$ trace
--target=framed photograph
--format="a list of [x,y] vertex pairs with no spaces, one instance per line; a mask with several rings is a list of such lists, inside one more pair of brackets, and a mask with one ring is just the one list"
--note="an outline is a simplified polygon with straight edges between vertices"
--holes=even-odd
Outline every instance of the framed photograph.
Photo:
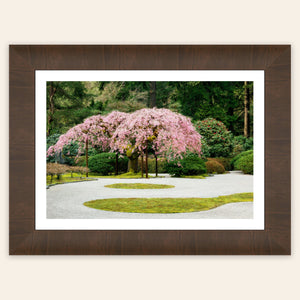
[[209,46],[149,46],[11,45],[10,50],[10,254],[80,255],[113,254],[139,255],[290,254],[290,85],[291,51],[289,45]]

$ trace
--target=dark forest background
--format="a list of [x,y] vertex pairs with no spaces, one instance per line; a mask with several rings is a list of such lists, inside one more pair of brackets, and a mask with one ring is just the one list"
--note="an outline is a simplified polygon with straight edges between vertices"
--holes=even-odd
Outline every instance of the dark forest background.
[[70,128],[79,123],[83,122],[84,119],[95,114],[106,114],[114,110],[126,112],[132,112],[139,109],[149,107],[167,108],[171,110],[182,114],[189,117],[194,121],[202,120],[211,117],[223,122],[232,133],[235,136],[243,135],[250,138],[253,134],[253,82],[247,82],[129,82],[80,82],[47,82],[47,137],[64,133]]

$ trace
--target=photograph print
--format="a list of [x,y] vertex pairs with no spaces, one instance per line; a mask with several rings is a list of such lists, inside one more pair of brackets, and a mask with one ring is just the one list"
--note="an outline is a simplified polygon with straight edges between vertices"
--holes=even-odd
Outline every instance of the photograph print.
[[263,71],[92,71],[36,71],[36,114],[38,127],[36,131],[37,151],[36,204],[36,229],[225,229],[263,229],[264,201],[263,183],[264,173],[264,124]]

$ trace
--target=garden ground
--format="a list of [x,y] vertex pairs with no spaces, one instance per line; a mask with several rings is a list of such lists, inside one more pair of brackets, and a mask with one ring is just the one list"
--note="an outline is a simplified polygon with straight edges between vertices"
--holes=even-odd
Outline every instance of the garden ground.
[[[172,178],[168,177],[164,178],[136,179],[122,179],[102,178],[94,181],[90,181],[58,185],[50,187],[47,191],[47,218],[54,219],[142,219],[222,219],[246,219],[253,218],[253,202],[235,203],[230,203],[208,211],[188,213],[164,214],[134,213],[125,213],[104,211],[90,208],[82,204],[91,200],[111,198],[129,198],[138,197],[149,198],[172,197],[176,198],[181,197],[197,197],[201,198],[214,197],[239,193],[246,193],[253,192],[253,175],[245,175],[240,172],[231,172],[228,174],[216,175],[203,179],[181,178]],[[168,189],[154,189],[130,190],[105,188],[105,185],[120,183],[135,183],[133,182],[160,184],[167,184],[174,185],[176,188]]]

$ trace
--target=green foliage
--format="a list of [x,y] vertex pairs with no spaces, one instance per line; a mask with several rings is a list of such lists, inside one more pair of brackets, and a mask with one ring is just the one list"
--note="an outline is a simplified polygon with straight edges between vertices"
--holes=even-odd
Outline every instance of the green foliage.
[[[53,134],[47,137],[47,151],[49,147],[55,144],[58,140],[60,136],[60,134]],[[56,160],[55,156],[51,156],[47,157],[46,161],[48,162],[46,163],[54,163]]]
[[230,171],[232,170],[231,163],[231,158],[225,157],[227,158],[222,157],[218,157],[216,158],[208,158],[208,160],[210,160],[215,161],[219,163],[224,167],[226,171]]
[[230,131],[228,131],[226,127],[222,122],[212,118],[209,118],[202,121],[196,122],[195,126],[198,131],[202,136],[202,140],[205,140],[202,146],[203,156],[205,156],[205,154],[210,157],[227,157],[231,155],[232,149],[232,139],[233,137]]
[[75,156],[77,155],[78,151],[78,143],[74,142],[71,143],[63,148],[62,155],[62,157],[65,162],[65,164],[73,166],[74,164],[75,166]]
[[[150,82],[47,82],[47,136],[51,135],[55,133],[60,134],[65,133],[68,129],[81,122],[87,117],[101,113],[105,114],[115,110],[127,112],[132,112],[138,109],[149,107],[150,103]],[[167,108],[190,117],[195,121],[210,118],[221,120],[234,135],[240,135],[243,133],[244,117],[243,110],[244,88],[244,82],[156,82],[156,106],[159,108]],[[250,93],[250,108],[249,112],[250,126],[250,134],[252,134],[253,120],[253,84],[248,82],[248,86]]]
[[[86,160],[85,156],[81,156],[76,159],[75,160],[75,165],[80,166],[86,166],[86,161],[84,160]],[[94,155],[96,155],[95,153]]]
[[[205,158],[211,157],[210,150],[211,149],[206,140],[203,136],[201,140],[201,145],[202,157]],[[197,128],[196,125],[195,128]]]
[[[157,164],[158,166],[158,173],[167,173],[166,166],[167,160],[164,158],[158,158]],[[151,173],[155,173],[156,163],[154,158],[149,157],[148,160],[148,172]],[[139,159],[138,164],[138,170],[141,170],[141,159]],[[145,156],[144,158],[144,173],[145,171]]]
[[218,162],[214,160],[208,160],[205,164],[206,168],[208,173],[213,174],[213,173],[222,174],[225,172],[225,169],[223,165]]
[[[243,133],[244,118],[243,110],[244,88],[244,82],[240,81],[241,82],[178,82],[175,91],[176,97],[180,103],[180,110],[179,112],[196,120],[202,120],[210,117],[222,121],[231,132],[236,135],[239,135]],[[253,98],[253,83],[248,83],[250,94],[250,109],[249,113],[250,121],[250,132],[252,132],[253,118],[253,104],[252,106]]]
[[237,162],[239,159],[245,156],[251,155],[252,154],[253,156],[253,150],[247,150],[249,151],[242,152],[234,157],[231,161],[231,165],[232,169],[236,169],[234,170],[238,169]]
[[91,157],[88,159],[89,169],[92,171],[90,172],[95,172],[100,174],[103,175],[108,175],[114,171],[114,167],[112,164],[113,157],[108,155],[106,154],[108,153],[102,153]]
[[233,139],[233,156],[235,156],[244,151],[253,150],[253,139],[252,137],[248,138],[244,136],[240,135],[241,136],[235,136]]
[[201,158],[194,154],[189,154],[187,155],[181,159],[177,159],[170,161],[166,164],[166,171],[171,175],[178,177],[186,175],[200,175],[206,173],[206,169],[204,161]]
[[51,81],[47,83],[47,136],[63,133],[75,125],[82,122],[87,117],[100,113],[103,105],[95,105],[94,97],[87,89],[84,82],[77,81],[75,82],[68,81],[68,82]]
[[[116,158],[116,154],[114,153],[101,153],[93,156],[89,157],[88,161],[91,172],[99,173],[101,175],[109,175],[109,174],[114,172],[115,170]],[[118,162],[119,168],[119,172],[126,172],[127,169],[128,159],[129,158],[125,157],[120,158],[119,156]]]
[[60,134],[54,134],[49,136],[48,136],[46,141],[47,143],[47,149],[51,146],[56,144],[60,136]]
[[120,157],[119,155],[118,162],[119,173],[123,173],[127,172],[128,166],[128,161],[129,161],[128,157],[124,156]]
[[149,96],[149,83],[145,82],[99,82],[99,93],[98,100],[103,104],[103,108],[106,112],[110,112],[114,110],[125,112],[130,112],[147,107],[148,100]]
[[[64,147],[62,152],[61,155],[47,157],[47,162],[49,162],[53,163],[57,161],[72,166],[76,164],[75,161],[75,156],[77,155],[78,151],[78,144],[75,142],[73,142],[68,145]],[[58,140],[60,136],[60,134],[54,134],[47,137],[47,149],[51,146],[55,144]]]
[[245,174],[253,174],[253,152],[251,153],[249,153],[246,155],[241,156],[237,161],[236,159],[235,165],[236,169],[242,170]]

